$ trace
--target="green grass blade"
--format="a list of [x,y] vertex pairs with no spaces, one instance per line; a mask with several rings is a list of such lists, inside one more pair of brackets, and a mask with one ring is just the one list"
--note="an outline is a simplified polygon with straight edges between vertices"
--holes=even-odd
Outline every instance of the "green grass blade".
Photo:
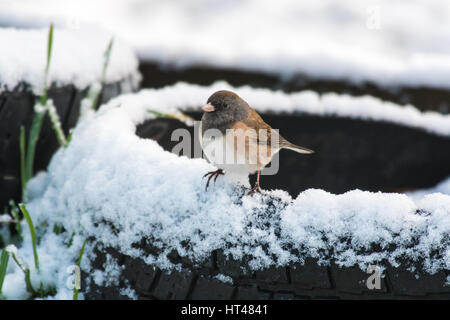
[[25,277],[26,289],[30,294],[34,295],[35,293],[35,291],[31,283],[30,271],[29,269],[25,269],[24,271]]
[[[46,109],[42,111],[41,110],[35,111],[31,128],[29,135],[25,164],[26,170],[26,183],[33,175],[33,170],[35,151],[36,146],[42,126],[42,124]],[[38,106],[41,107],[43,106]]]
[[[83,243],[81,249],[80,248],[80,253],[78,258],[77,265],[80,270],[81,267],[81,263],[85,248],[85,247],[87,243],[87,238]],[[79,288],[78,290],[77,285],[75,285],[74,288],[73,300],[78,300],[78,296]]]
[[[36,144],[40,133],[44,116],[46,111],[45,107],[47,103],[48,77],[51,59],[51,55],[53,43],[53,24],[50,24],[48,36],[47,53],[47,58],[45,71],[44,78],[44,85],[43,92],[40,98],[40,102],[35,104],[33,121],[29,135],[27,152],[26,155],[26,183],[33,175],[33,168]],[[44,108],[44,110],[39,110],[38,111],[39,107]]]
[[39,259],[38,255],[37,250],[36,236],[34,226],[30,215],[24,204],[19,204],[19,207],[23,214],[26,220],[30,230],[31,238],[33,247],[33,251],[35,266],[38,271],[39,269]]
[[173,113],[163,113],[155,110],[149,109],[147,111],[157,117],[162,118],[169,118],[178,120],[190,126],[193,125],[194,119],[188,116],[183,113],[179,112]]
[[51,23],[49,29],[48,37],[47,50],[47,58],[45,70],[44,80],[44,84],[43,93],[41,97],[41,105],[45,105],[47,100],[47,95],[48,75],[50,66],[52,49],[53,43],[53,23]]
[[52,100],[48,100],[47,104],[48,108],[48,112],[55,134],[60,145],[60,146],[65,147],[67,143],[67,140],[64,133],[62,129],[62,125],[58,114],[55,105],[54,105]]
[[20,129],[20,165],[22,192],[22,201],[26,202],[26,196],[25,194],[27,179],[25,167],[25,147],[26,143],[25,138],[25,130],[23,126],[21,126]]
[[2,250],[0,257],[0,297],[2,293],[2,289],[4,281],[6,274],[7,267],[9,259],[9,254],[6,250]]
[[106,73],[109,63],[113,44],[114,40],[115,39],[111,38],[105,51],[104,56],[104,61],[101,75],[99,81],[96,85],[92,86],[92,98],[91,109],[95,110],[96,106],[97,106],[100,94],[102,90],[102,88],[106,78]]
[[68,249],[69,248],[71,247],[73,243],[73,239],[75,235],[75,232],[72,232],[71,236],[67,244]]
[[67,138],[67,142],[65,146],[66,149],[69,144],[72,138],[73,129],[71,129],[68,134]]
[[101,79],[100,79],[102,83],[104,82],[106,75],[107,68],[109,64],[110,58],[111,53],[114,40],[115,39],[111,38],[105,51],[104,56],[104,61],[103,68],[102,72]]
[[25,277],[26,289],[31,295],[35,295],[35,291],[33,287],[32,287],[30,275],[30,270],[28,266],[19,255],[18,252],[17,248],[13,245],[9,245],[6,249],[7,252],[9,252],[18,266],[24,273]]
[[47,56],[47,60],[46,71],[48,71],[50,63],[52,50],[53,38],[53,23],[51,23],[49,29],[48,39]]
[[61,234],[63,232],[63,228],[61,224],[55,223],[53,227],[53,232],[57,235]]
[[82,258],[84,253],[85,247],[87,243],[87,238],[83,243],[81,248],[80,251],[80,252],[77,262],[78,267],[82,266],[81,265]]
[[41,280],[39,290],[39,297],[43,298],[45,296],[45,292],[43,283]]
[[148,112],[156,116],[156,117],[165,118],[173,118],[168,114],[157,111],[153,110],[148,110]]

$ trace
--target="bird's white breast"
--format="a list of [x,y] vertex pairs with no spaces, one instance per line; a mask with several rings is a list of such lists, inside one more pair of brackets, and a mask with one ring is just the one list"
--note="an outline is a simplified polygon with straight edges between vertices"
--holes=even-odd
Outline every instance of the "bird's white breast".
[[200,142],[205,156],[207,160],[219,168],[224,170],[229,173],[233,173],[246,175],[254,173],[262,168],[270,162],[272,157],[279,149],[269,148],[268,151],[257,145],[256,140],[245,136],[236,135],[236,131],[226,133],[228,135],[223,135],[217,130],[211,134],[209,130],[202,136],[202,128],[200,124]]

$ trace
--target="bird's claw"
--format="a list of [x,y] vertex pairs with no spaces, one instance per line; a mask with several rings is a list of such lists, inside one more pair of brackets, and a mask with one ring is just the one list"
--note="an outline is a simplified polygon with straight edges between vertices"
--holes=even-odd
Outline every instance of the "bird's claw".
[[224,175],[224,173],[222,169],[217,169],[219,170],[209,172],[204,175],[203,178],[209,176],[205,187],[205,191],[207,191],[209,184],[212,178],[214,177],[214,183],[215,183],[219,175]]
[[252,195],[256,193],[262,193],[262,191],[259,185],[260,184],[255,184],[255,186],[246,194],[248,195]]

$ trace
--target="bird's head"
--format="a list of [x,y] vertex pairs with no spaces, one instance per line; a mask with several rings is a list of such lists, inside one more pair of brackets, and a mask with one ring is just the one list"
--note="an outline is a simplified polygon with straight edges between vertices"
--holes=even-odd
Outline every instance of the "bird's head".
[[219,119],[223,121],[238,121],[244,119],[248,116],[249,108],[248,104],[241,98],[236,94],[230,91],[225,90],[221,90],[216,92],[208,98],[207,103],[202,109],[205,111],[205,115],[209,118],[215,118]]

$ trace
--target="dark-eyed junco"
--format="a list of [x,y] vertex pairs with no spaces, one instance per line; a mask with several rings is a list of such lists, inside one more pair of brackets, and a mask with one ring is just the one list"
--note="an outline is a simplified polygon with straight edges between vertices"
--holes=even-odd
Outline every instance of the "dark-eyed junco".
[[249,193],[260,192],[260,171],[271,161],[273,156],[281,149],[288,149],[305,154],[313,153],[312,150],[293,144],[286,140],[275,130],[265,123],[259,114],[249,106],[247,102],[231,91],[221,90],[211,95],[203,108],[204,112],[200,126],[200,143],[207,159],[220,169],[206,173],[204,177],[209,176],[206,185],[206,190],[212,177],[216,181],[217,177],[224,174],[224,172],[247,176],[256,172],[257,176],[256,183]]

